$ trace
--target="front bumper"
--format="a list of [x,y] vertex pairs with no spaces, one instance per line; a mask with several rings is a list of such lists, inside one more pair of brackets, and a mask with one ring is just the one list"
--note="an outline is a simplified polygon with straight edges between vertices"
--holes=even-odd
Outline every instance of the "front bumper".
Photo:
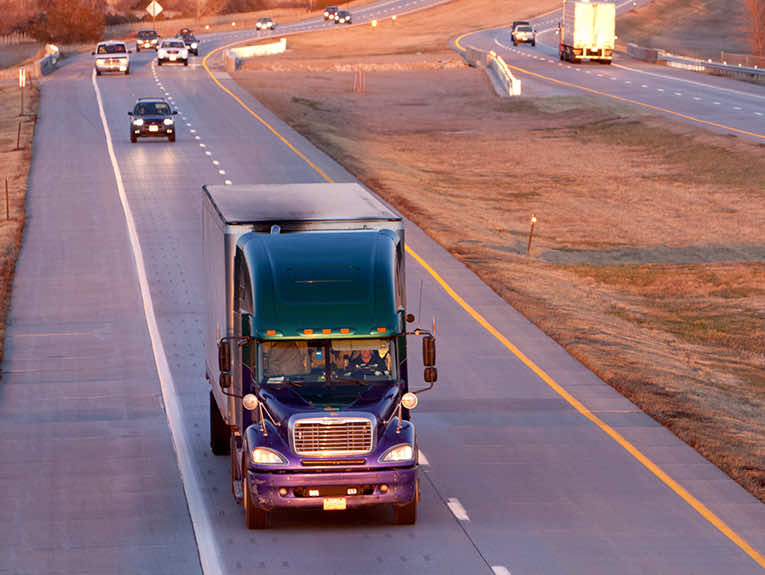
[[137,137],[167,137],[170,135],[175,133],[175,125],[170,126],[160,125],[157,131],[152,131],[148,125],[139,126],[131,125],[131,132]]
[[129,62],[127,61],[122,62],[122,61],[117,62],[113,61],[103,61],[95,63],[96,70],[102,72],[124,72],[129,70]]
[[[265,509],[323,508],[325,498],[344,498],[347,509],[384,504],[406,504],[418,497],[417,466],[407,468],[335,473],[263,473],[247,469],[247,485],[256,506]],[[308,490],[318,490],[318,495],[310,495]],[[279,494],[281,488],[287,491],[285,495]],[[387,485],[387,492],[380,488]]]

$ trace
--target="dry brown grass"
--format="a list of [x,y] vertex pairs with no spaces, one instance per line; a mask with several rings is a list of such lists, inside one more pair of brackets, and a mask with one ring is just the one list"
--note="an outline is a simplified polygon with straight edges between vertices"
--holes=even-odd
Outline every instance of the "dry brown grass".
[[[409,26],[405,32],[362,28],[289,39],[290,52],[282,57],[252,61],[235,78],[265,104],[393,204],[481,276],[488,285],[617,389],[765,501],[765,248],[765,159],[762,146],[615,104],[585,97],[497,100],[480,71],[464,68],[442,42],[461,31],[464,2],[406,18],[386,28]],[[352,94],[352,68],[360,63],[369,68],[367,94]],[[525,254],[530,213],[539,216],[531,257]],[[417,48],[406,37],[410,29],[420,37]],[[592,160],[582,160],[583,149]]]
[[[20,248],[25,218],[25,201],[32,151],[32,144],[39,93],[36,87],[26,89],[24,104],[25,116],[21,116],[19,89],[15,87],[0,87],[0,361],[2,361],[6,319],[10,304],[13,278],[17,256]],[[6,179],[8,187],[8,211],[6,211]],[[21,127],[21,136],[17,139],[19,123]],[[16,149],[18,139],[21,149]]]
[[662,49],[681,55],[703,58],[719,58],[721,51],[747,53],[751,53],[750,46],[747,35],[747,16],[741,0],[654,0],[617,20],[617,35],[622,42],[633,42],[643,46]]

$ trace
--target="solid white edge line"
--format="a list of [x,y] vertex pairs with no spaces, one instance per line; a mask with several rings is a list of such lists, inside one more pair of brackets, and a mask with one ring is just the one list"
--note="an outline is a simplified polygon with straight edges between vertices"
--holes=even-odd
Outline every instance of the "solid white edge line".
[[457,498],[449,498],[447,504],[449,508],[453,514],[458,520],[465,521],[470,521],[469,517],[465,509]]
[[191,463],[191,451],[180,424],[180,408],[175,387],[153,307],[141,246],[138,238],[134,219],[126,195],[122,178],[114,148],[94,70],[92,74],[92,83],[95,91],[101,119],[106,139],[108,153],[112,164],[119,196],[124,212],[130,242],[134,257],[142,301],[156,366],[169,425],[177,456],[181,480],[185,493],[198,548],[199,557],[203,573],[210,574],[224,573],[212,537],[213,532],[202,498],[198,480]]
[[511,575],[510,571],[504,566],[491,566],[492,572],[496,575]]

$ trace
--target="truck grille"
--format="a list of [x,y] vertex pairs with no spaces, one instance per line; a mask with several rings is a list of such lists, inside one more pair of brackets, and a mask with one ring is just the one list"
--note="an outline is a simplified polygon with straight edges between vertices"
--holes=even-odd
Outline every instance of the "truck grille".
[[372,450],[373,442],[373,428],[371,419],[360,417],[346,417],[344,418],[307,418],[295,420],[292,431],[293,447],[296,454],[301,455],[325,456],[356,455],[368,453]]

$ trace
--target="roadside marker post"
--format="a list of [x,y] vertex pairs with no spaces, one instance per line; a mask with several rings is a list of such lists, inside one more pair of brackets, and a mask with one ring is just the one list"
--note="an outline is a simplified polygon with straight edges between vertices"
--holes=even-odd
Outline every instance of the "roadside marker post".
[[6,214],[6,221],[10,221],[9,200],[8,178],[6,175],[5,180],[5,192]]
[[24,112],[24,89],[26,85],[26,69],[20,66],[19,71],[19,77],[20,99],[20,116],[23,116]]
[[530,229],[527,248],[527,255],[528,253],[529,255],[531,246],[534,229],[535,224],[537,221],[536,215],[532,214],[530,218]]

